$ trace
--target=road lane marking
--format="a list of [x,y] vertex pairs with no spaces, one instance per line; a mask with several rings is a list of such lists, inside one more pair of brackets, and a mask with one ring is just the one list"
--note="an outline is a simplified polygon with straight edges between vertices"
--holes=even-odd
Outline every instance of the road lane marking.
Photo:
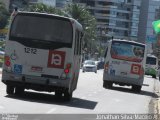
[[55,109],[57,108],[53,108],[51,109],[45,113],[49,114],[52,113],[57,110]]

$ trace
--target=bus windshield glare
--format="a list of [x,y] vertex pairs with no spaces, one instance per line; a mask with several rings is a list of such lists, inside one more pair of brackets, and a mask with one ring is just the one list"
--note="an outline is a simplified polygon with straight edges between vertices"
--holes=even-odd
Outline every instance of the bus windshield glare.
[[30,40],[36,40],[49,41],[54,42],[71,44],[72,42],[72,26],[69,20],[61,19],[59,19],[55,17],[50,17],[43,15],[36,16],[32,14],[33,15],[31,15],[19,14],[21,15],[17,15],[14,20],[11,29],[10,36],[13,38],[20,38]]
[[141,62],[143,60],[145,47],[142,45],[134,43],[122,42],[117,41],[113,41],[112,43],[111,52],[111,56],[113,59],[117,59],[129,61],[136,62]]

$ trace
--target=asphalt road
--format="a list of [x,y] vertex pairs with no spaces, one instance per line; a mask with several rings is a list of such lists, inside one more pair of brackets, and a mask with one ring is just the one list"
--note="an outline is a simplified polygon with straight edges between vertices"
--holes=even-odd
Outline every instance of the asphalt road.
[[80,75],[77,88],[73,95],[73,98],[71,102],[66,102],[62,100],[57,101],[55,98],[54,93],[48,93],[42,92],[40,93],[32,90],[26,91],[24,96],[20,97],[14,96],[16,95],[8,96],[6,93],[6,87],[1,81],[0,84],[0,113],[8,113],[23,114],[21,113],[28,114],[81,114],[95,114],[112,113],[116,114],[119,113],[130,114],[136,113],[141,114],[150,112],[149,111],[149,105],[152,97],[156,97],[156,96],[153,91],[154,91],[154,80],[156,80],[157,79],[153,79],[149,76],[146,76],[142,90],[140,94],[137,94],[132,92],[130,87],[122,87],[115,85],[114,86],[112,90],[102,88],[102,76],[103,72],[102,70],[98,70],[97,74],[95,73],[90,72],[82,73],[81,71]]

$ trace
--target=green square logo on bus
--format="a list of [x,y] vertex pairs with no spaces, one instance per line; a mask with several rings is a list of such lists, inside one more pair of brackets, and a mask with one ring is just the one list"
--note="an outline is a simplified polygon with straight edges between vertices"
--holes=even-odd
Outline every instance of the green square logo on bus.
[[48,64],[47,66],[50,68],[59,68],[63,69],[64,67],[65,56],[65,52],[61,51],[57,51],[51,50],[49,51]]

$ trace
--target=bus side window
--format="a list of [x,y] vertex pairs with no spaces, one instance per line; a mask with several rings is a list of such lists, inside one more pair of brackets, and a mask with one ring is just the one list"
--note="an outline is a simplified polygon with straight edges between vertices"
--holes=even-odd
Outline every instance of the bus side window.
[[82,32],[79,32],[79,33],[80,44],[79,42],[80,46],[79,44],[80,50],[80,54],[82,54]]
[[79,37],[79,31],[78,30],[76,31],[77,37],[77,54],[78,56],[80,51],[79,50],[79,40],[80,42]]
[[104,58],[106,58],[108,50],[108,48],[107,46],[104,56]]

